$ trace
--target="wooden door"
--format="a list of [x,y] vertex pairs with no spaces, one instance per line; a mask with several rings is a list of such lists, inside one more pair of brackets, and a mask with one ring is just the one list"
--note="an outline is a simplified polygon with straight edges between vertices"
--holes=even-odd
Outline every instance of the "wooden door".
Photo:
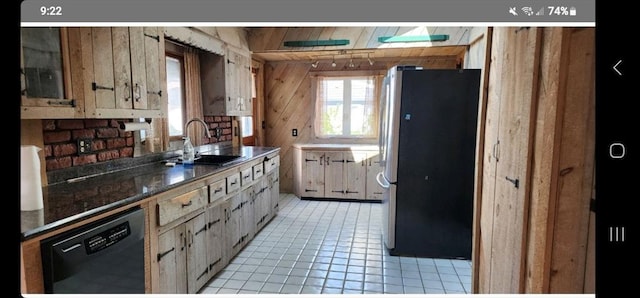
[[268,175],[270,192],[270,201],[271,213],[271,217],[275,217],[279,210],[279,194],[280,196],[279,187],[280,183],[279,182],[279,174],[278,167]]
[[230,198],[229,201],[230,204],[229,217],[226,227],[228,237],[227,238],[230,255],[229,256],[229,261],[240,251],[241,247],[241,238],[242,234],[241,230],[242,226],[242,211],[241,209],[242,197],[240,193],[238,193]]
[[242,218],[241,231],[241,235],[242,247],[246,245],[253,237],[255,233],[254,208],[255,197],[256,195],[254,191],[253,187],[248,187],[241,192],[242,201],[241,206]]
[[164,71],[161,72],[161,65],[164,65],[160,61],[164,61],[164,35],[159,27],[143,27],[144,33],[144,56],[146,75],[146,101],[134,103],[136,108],[140,109],[161,110],[163,105],[162,94],[163,87],[163,82],[167,79],[162,76]]
[[302,197],[310,197],[321,198],[325,196],[325,153],[318,151],[302,151],[301,158],[302,175],[301,179],[302,183],[301,191],[300,192]]
[[349,151],[343,153],[344,161],[344,178],[343,180],[345,184],[344,191],[344,197],[352,199],[365,199],[366,195],[366,189],[365,191],[366,182],[367,156],[366,152],[357,152]]
[[366,180],[365,186],[366,190],[366,194],[365,199],[372,200],[381,200],[383,193],[384,189],[378,184],[376,178],[377,174],[382,171],[382,167],[379,160],[378,153],[367,153]]
[[[93,80],[87,80],[86,84],[92,84],[94,98],[88,98],[87,103],[88,107],[93,99],[95,108],[116,108],[116,89],[121,90],[121,86],[116,88],[115,72],[114,65],[115,62],[113,50],[114,50],[114,45],[112,41],[112,32],[110,27],[95,27],[90,29],[90,32],[83,33],[91,36],[92,59],[93,75]],[[128,41],[125,53],[128,55]],[[126,72],[126,64],[121,67],[125,67]]]
[[227,265],[224,261],[224,230],[225,226],[224,209],[228,205],[227,201],[220,200],[207,208],[207,250],[208,278],[209,279],[223,269]]
[[324,176],[325,182],[325,197],[330,198],[344,198],[345,196],[346,184],[344,180],[345,164],[345,158],[343,152],[328,151],[330,152],[325,152],[325,172]]
[[187,280],[186,257],[187,253],[186,246],[186,235],[184,225],[180,225],[163,233],[158,236],[158,254],[157,258],[158,262],[159,278],[157,288],[159,293],[168,294],[172,294],[187,293]]
[[226,109],[227,115],[239,115],[239,90],[237,76],[238,78],[238,65],[237,56],[235,52],[228,49],[225,66],[225,70],[226,78],[225,82],[226,96]]
[[529,186],[527,182],[530,170],[531,136],[532,107],[535,103],[535,88],[537,88],[538,55],[540,46],[541,29],[531,28],[497,28],[493,30],[492,63],[490,68],[489,89],[485,143],[485,161],[487,170],[483,176],[483,184],[480,255],[480,293],[519,293],[523,292],[524,266],[525,230],[526,226]]
[[129,48],[130,55],[129,59],[131,66],[131,84],[130,88],[132,95],[131,101],[123,103],[123,107],[126,108],[126,104],[129,103],[129,109],[147,109],[147,63],[146,54],[144,29],[141,27],[129,27]]
[[188,272],[187,285],[188,294],[198,293],[197,292],[208,280],[207,244],[207,220],[204,212],[198,215],[184,224],[186,229],[187,239],[187,268]]

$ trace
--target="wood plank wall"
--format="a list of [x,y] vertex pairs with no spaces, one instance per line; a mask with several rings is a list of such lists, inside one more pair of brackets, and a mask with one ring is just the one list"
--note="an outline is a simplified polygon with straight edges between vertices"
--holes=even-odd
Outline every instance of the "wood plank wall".
[[[486,112],[482,166],[478,170],[477,177],[485,183],[480,197],[476,196],[476,213],[474,232],[474,244],[473,283],[474,293],[588,293],[594,291],[594,253],[589,249],[593,234],[595,214],[590,211],[589,204],[593,194],[594,178],[595,116],[595,57],[594,28],[571,28],[550,27],[535,29],[539,37],[526,43],[540,49],[528,52],[514,33],[523,28],[494,28],[491,37],[491,63],[488,80],[488,104]],[[504,201],[503,192],[493,180],[505,183],[492,149],[496,130],[501,135],[498,153],[501,163],[507,160],[506,154],[511,148],[504,136],[517,128],[528,122],[530,133],[520,138],[520,142],[529,143],[530,154],[511,161],[513,165],[525,166],[527,174],[519,174],[522,191],[526,192],[524,200],[513,195],[506,195],[516,202]],[[506,124],[503,128],[503,118],[509,118],[515,113],[496,111],[515,103],[526,94],[531,98],[531,112],[519,117],[515,124]],[[518,220],[507,224],[523,234],[513,243],[513,233],[504,233],[506,219],[503,214],[518,209],[521,213]],[[517,72],[517,78],[509,74],[508,66],[523,63],[534,60],[534,69],[527,68]],[[515,95],[507,91],[510,84],[522,90]],[[502,245],[511,242],[516,245]]]
[[[293,143],[309,143],[318,142],[314,134],[313,124],[314,106],[312,99],[312,82],[311,75],[316,71],[346,70],[347,61],[337,61],[337,66],[333,68],[327,64],[320,64],[317,69],[312,68],[308,62],[268,62],[264,64],[265,73],[264,77],[265,81],[264,87],[265,101],[265,145],[280,147],[280,186],[281,192],[293,192]],[[396,64],[412,64],[434,69],[455,68],[459,61],[459,57],[443,57],[441,58],[421,58],[380,62],[376,62],[372,67],[367,63],[360,64],[358,70],[385,70]],[[290,133],[294,128],[298,129],[298,137],[293,137]],[[347,142],[356,143],[357,141],[347,140]],[[374,139],[372,143],[378,143]]]
[[[419,48],[437,46],[464,45],[468,44],[471,27],[441,27],[416,26],[412,27],[267,27],[250,29],[248,35],[250,48],[254,53],[278,50],[303,51],[311,51],[334,50],[387,48],[402,47],[414,47]],[[378,37],[387,36],[416,36],[430,34],[449,34],[449,40],[441,42],[383,43],[378,42]],[[340,46],[322,46],[298,48],[284,46],[284,41],[307,40],[327,40],[330,39],[346,39],[350,41],[348,45]]]

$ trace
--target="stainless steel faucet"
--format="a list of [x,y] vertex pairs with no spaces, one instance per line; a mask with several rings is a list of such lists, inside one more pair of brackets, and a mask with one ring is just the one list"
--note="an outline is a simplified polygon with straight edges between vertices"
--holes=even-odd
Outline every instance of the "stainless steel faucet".
[[184,127],[184,135],[187,136],[187,131],[189,124],[190,124],[194,121],[196,121],[202,124],[205,129],[205,135],[209,138],[211,138],[211,134],[210,134],[208,125],[202,120],[198,118],[194,118],[186,122],[186,123]]

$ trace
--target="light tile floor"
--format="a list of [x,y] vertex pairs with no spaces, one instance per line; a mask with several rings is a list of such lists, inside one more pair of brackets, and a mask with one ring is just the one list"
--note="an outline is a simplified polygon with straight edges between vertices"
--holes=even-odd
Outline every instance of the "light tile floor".
[[414,293],[425,294],[471,293],[471,262],[466,260],[455,260],[391,256],[384,248],[380,231],[382,223],[380,203],[370,203],[302,200],[290,194],[281,194],[280,210],[277,216],[219,273],[199,292],[203,294],[225,293],[230,294],[255,293],[289,294],[320,294],[324,293],[339,294],[407,294]]

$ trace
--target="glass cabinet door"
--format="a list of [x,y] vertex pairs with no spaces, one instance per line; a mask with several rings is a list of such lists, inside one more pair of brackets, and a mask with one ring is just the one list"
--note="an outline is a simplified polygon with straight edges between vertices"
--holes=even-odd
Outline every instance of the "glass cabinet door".
[[28,98],[42,98],[61,99],[65,98],[64,89],[63,58],[61,42],[61,32],[60,28],[45,27],[29,27],[25,28],[21,28],[22,72],[22,94]]

